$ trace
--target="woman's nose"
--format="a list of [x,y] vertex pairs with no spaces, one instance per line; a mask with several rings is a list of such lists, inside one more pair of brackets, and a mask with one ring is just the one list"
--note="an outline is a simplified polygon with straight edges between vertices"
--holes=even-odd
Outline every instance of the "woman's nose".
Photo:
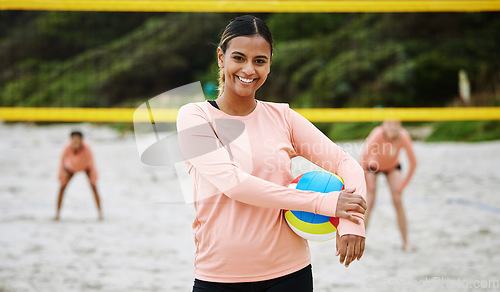
[[255,69],[253,65],[253,63],[249,62],[245,64],[242,70],[246,75],[251,75],[255,73]]

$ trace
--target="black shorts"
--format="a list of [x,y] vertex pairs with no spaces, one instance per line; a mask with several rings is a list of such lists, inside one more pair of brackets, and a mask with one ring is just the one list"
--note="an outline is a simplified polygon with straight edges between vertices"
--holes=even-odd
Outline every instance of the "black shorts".
[[75,174],[71,171],[66,167],[65,167],[63,168],[66,173],[71,176],[72,176]]
[[313,287],[312,268],[310,265],[294,273],[273,279],[261,281],[253,282],[227,283],[210,282],[197,279],[194,280],[193,292],[295,292],[293,291],[302,292],[313,292]]
[[386,171],[381,171],[377,169],[373,168],[369,166],[368,169],[371,172],[377,174],[381,172],[387,175],[388,173],[393,172],[391,171],[398,169],[396,170],[401,170],[401,166],[399,163],[397,166],[390,170]]
[[[74,172],[73,172],[66,167],[63,167],[64,170],[68,175],[73,176],[74,174]],[[88,176],[90,173],[90,168],[86,168],[88,169],[85,169],[85,171],[87,174]]]

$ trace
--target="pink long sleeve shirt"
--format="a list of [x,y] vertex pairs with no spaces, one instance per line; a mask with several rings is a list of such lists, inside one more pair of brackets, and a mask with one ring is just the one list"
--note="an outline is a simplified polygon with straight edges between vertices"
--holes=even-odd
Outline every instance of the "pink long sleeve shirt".
[[95,184],[97,180],[97,171],[94,162],[92,152],[89,145],[83,141],[82,148],[78,151],[74,150],[70,143],[65,146],[61,158],[59,169],[58,178],[61,184],[67,183],[68,180],[65,174],[66,170],[72,173],[75,173],[81,171],[88,171],[89,180],[93,184]]
[[400,129],[399,138],[397,139],[388,139],[385,134],[382,126],[376,126],[371,132],[364,143],[361,160],[361,164],[364,170],[368,170],[370,168],[375,169],[381,172],[392,171],[400,162],[399,157],[401,149],[404,149],[408,157],[409,164],[409,170],[403,182],[404,185],[408,184],[416,168],[417,163],[415,154],[413,149],[411,136],[406,129]]
[[[355,188],[355,192],[365,197],[366,190],[364,173],[358,162],[329,139],[310,122],[284,104],[257,101],[255,110],[247,116],[231,116],[217,109],[206,102],[192,103],[184,106],[178,111],[177,125],[179,136],[179,143],[194,185],[194,196],[196,215],[193,225],[193,230],[196,248],[195,261],[195,277],[202,280],[220,282],[242,282],[266,280],[292,273],[310,264],[311,259],[307,241],[296,235],[289,227],[283,217],[283,209],[307,211],[334,217],[339,192],[321,193],[291,189],[287,187],[294,178],[291,171],[291,161],[293,157],[302,156],[321,167],[342,177],[347,187]],[[365,237],[364,223],[358,224],[341,218],[338,228],[339,237],[347,233]],[[363,219],[363,214],[353,213],[357,217]]]

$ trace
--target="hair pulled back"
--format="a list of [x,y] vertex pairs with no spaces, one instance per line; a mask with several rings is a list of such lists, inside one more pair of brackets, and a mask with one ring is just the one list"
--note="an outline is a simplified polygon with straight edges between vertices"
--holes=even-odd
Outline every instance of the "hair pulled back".
[[[273,51],[273,46],[272,35],[268,27],[264,21],[252,15],[243,15],[235,18],[227,25],[222,34],[219,46],[224,54],[225,54],[229,43],[231,39],[241,36],[252,36],[259,35],[263,37],[269,44],[271,49],[271,55]],[[219,96],[223,93],[225,80],[223,68],[220,68],[219,71],[219,87],[218,85]]]
[[74,130],[76,131],[72,131],[70,134],[71,139],[73,136],[78,136],[83,139],[83,135],[81,131]]

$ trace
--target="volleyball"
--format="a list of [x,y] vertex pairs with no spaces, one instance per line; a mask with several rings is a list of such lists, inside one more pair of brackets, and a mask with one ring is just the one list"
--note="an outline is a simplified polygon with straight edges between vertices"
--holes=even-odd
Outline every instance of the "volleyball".
[[[284,214],[286,221],[292,230],[298,235],[305,239],[313,241],[326,241],[335,238],[339,219],[338,217],[330,217],[318,214],[302,211],[284,210]],[[289,186],[289,188],[326,193],[334,191],[341,191],[344,187],[344,183],[341,177],[326,171],[311,171],[303,174],[294,179]]]

